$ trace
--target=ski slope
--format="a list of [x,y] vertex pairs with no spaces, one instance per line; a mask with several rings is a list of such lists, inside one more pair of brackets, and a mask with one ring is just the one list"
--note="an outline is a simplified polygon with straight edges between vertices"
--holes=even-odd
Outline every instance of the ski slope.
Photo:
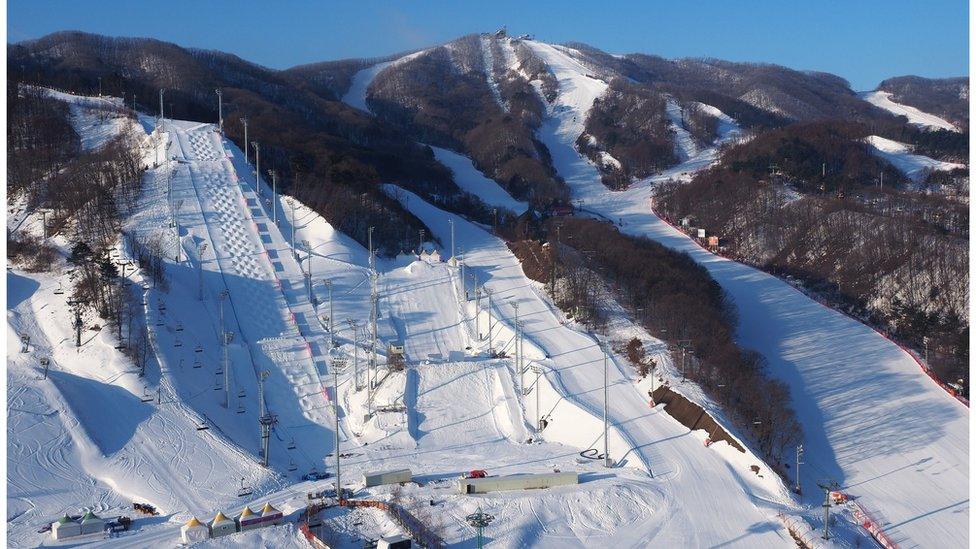
[[423,54],[428,50],[421,50],[387,62],[379,63],[357,72],[354,76],[349,89],[342,98],[342,102],[366,112],[370,112],[366,100],[369,87],[375,77],[388,67],[407,62]]
[[467,157],[446,149],[431,146],[436,159],[442,164],[448,167],[453,172],[454,180],[458,187],[479,197],[486,204],[493,207],[508,209],[517,214],[523,214],[528,208],[527,202],[516,200],[495,181],[487,177],[475,167],[471,159]]
[[[823,478],[832,478],[883,522],[886,532],[903,545],[924,544],[936,538],[948,546],[968,546],[969,485],[968,410],[925,376],[909,354],[865,325],[817,303],[775,277],[706,252],[685,235],[657,218],[650,208],[653,182],[684,177],[708,165],[717,157],[714,149],[651,179],[634,184],[626,191],[613,193],[604,188],[594,168],[572,148],[579,134],[573,131],[592,106],[592,95],[578,92],[591,79],[556,49],[533,43],[533,48],[547,61],[559,82],[560,92],[540,130],[540,138],[553,152],[554,165],[570,186],[574,198],[583,200],[587,210],[617,223],[625,233],[647,237],[689,255],[706,269],[735,301],[739,316],[738,341],[743,347],[756,350],[768,361],[770,372],[790,385],[794,406],[805,429],[804,444],[807,465],[802,474],[806,487]],[[816,491],[807,490],[803,502],[816,505]]]
[[900,104],[892,100],[890,92],[875,90],[876,91],[863,92],[859,94],[862,99],[880,108],[890,112],[898,116],[903,116],[907,118],[910,124],[917,126],[934,130],[943,129],[951,131],[960,131],[957,127],[951,123],[935,115],[927,113],[909,105]]
[[[774,515],[789,508],[789,497],[779,482],[767,471],[764,479],[749,472],[747,464],[762,463],[753,457],[745,457],[732,450],[721,452],[704,448],[699,433],[691,433],[659,409],[652,409],[615,360],[609,365],[610,417],[617,435],[611,439],[610,455],[624,466],[646,470],[668,518],[655,514],[656,519],[632,533],[631,544],[689,545],[693,546],[747,543],[752,547],[783,546],[789,538]],[[519,304],[519,318],[524,321],[527,341],[550,358],[537,358],[545,367],[547,380],[559,395],[556,401],[563,401],[594,418],[602,417],[603,352],[591,335],[565,325],[560,313],[552,309],[536,284],[525,277],[519,262],[502,241],[459,216],[444,212],[403,189],[399,191],[407,208],[443,239],[450,231],[448,219],[454,222],[457,242],[464,247],[466,271],[475,273],[493,293],[493,314],[510,322],[515,316],[514,304]],[[587,424],[593,429],[581,432],[570,428],[573,438],[564,443],[602,449],[602,423],[588,423],[577,411],[562,417],[555,413],[554,424],[570,419],[577,428]],[[707,509],[724,508],[721,518],[701,518]],[[749,531],[748,543],[741,536]]]
[[964,169],[966,165],[937,160],[923,155],[913,154],[907,144],[874,135],[866,137],[865,142],[870,146],[873,153],[888,162],[915,183],[922,182],[932,171],[950,171],[956,169]]

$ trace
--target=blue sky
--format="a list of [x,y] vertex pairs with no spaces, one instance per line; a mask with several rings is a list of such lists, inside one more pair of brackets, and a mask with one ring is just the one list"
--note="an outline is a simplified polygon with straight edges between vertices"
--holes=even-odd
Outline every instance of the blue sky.
[[70,1],[10,0],[8,4],[8,43],[38,37],[59,30],[80,30],[115,36],[146,36],[194,47],[223,50],[269,67],[279,68],[328,59],[379,56],[442,42],[468,33],[487,31],[506,25],[511,33],[530,33],[549,42],[582,41],[613,53],[643,52],[669,57],[714,57],[738,61],[767,61],[795,68],[832,72],[848,79],[856,90],[872,89],[885,77],[910,74],[932,77],[968,75],[968,6],[966,0],[888,1],[706,1],[686,2],[618,1],[490,1],[373,2],[249,1]]

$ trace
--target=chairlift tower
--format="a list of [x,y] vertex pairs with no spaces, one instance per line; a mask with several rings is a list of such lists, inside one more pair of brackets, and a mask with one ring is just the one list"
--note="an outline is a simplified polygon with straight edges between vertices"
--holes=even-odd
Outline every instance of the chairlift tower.
[[494,516],[483,512],[481,507],[479,506],[477,512],[466,516],[465,519],[469,524],[477,530],[478,548],[481,549],[483,546],[483,529],[489,525],[495,518]]
[[269,451],[270,433],[272,428],[277,422],[277,417],[267,411],[264,396],[264,382],[270,375],[269,371],[265,370],[260,372],[259,377],[258,397],[259,401],[259,420],[262,444],[262,465],[266,468],[269,464]]
[[81,305],[87,302],[80,300],[70,300],[66,303],[74,309],[75,319],[73,326],[75,328],[76,336],[76,347],[81,347],[81,332],[83,324],[80,305]]
[[839,484],[835,481],[831,480],[827,480],[816,483],[819,487],[825,491],[825,499],[822,505],[824,509],[824,521],[822,538],[825,540],[829,540],[829,523],[831,502],[830,497],[831,492],[835,491],[839,488]]

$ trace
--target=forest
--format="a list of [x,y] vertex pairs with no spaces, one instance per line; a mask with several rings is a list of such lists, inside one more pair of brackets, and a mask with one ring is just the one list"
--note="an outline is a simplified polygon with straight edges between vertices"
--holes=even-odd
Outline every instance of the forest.
[[753,440],[761,454],[775,464],[783,463],[786,450],[800,440],[802,430],[790,405],[789,391],[785,385],[767,374],[763,360],[758,354],[738,347],[734,340],[737,315],[721,288],[704,269],[685,254],[676,252],[648,239],[624,235],[610,223],[578,217],[550,218],[541,228],[537,239],[512,242],[509,246],[522,262],[526,275],[546,285],[555,302],[573,318],[599,329],[606,315],[603,309],[608,297],[616,299],[630,310],[651,335],[668,343],[676,366],[680,365],[684,376],[698,384],[717,402],[723,405],[738,428]]
[[[943,381],[968,383],[968,205],[953,193],[921,192],[885,162],[870,154],[860,137],[877,129],[854,123],[820,122],[794,125],[771,131],[727,150],[721,164],[696,176],[690,183],[669,182],[658,187],[655,202],[656,212],[673,223],[689,217],[693,225],[721,238],[725,255],[779,275],[793,277],[832,305],[875,326],[928,357],[930,365]],[[941,176],[968,179],[968,173]],[[933,142],[941,138],[937,131],[928,136]]]

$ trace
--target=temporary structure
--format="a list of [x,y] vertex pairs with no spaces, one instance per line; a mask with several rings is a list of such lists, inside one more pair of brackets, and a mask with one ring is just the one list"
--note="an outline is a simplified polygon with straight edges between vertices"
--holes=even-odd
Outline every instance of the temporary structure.
[[210,524],[211,534],[214,538],[238,532],[237,531],[237,525],[235,521],[226,517],[222,512],[218,512]]
[[262,510],[262,521],[265,525],[270,524],[278,524],[281,520],[283,516],[282,512],[274,507],[270,503],[266,503]]
[[53,539],[58,540],[64,539],[70,537],[81,535],[81,524],[65,514],[62,518],[52,523],[52,527],[51,530]]
[[207,539],[210,537],[210,532],[208,526],[202,523],[194,516],[181,527],[181,538],[183,543],[188,544]]
[[90,534],[103,532],[105,528],[105,521],[89,510],[82,518],[80,523],[81,527],[81,534]]
[[254,513],[249,506],[246,506],[239,515],[237,519],[240,529],[240,531],[245,531],[263,526],[261,520],[261,516]]

